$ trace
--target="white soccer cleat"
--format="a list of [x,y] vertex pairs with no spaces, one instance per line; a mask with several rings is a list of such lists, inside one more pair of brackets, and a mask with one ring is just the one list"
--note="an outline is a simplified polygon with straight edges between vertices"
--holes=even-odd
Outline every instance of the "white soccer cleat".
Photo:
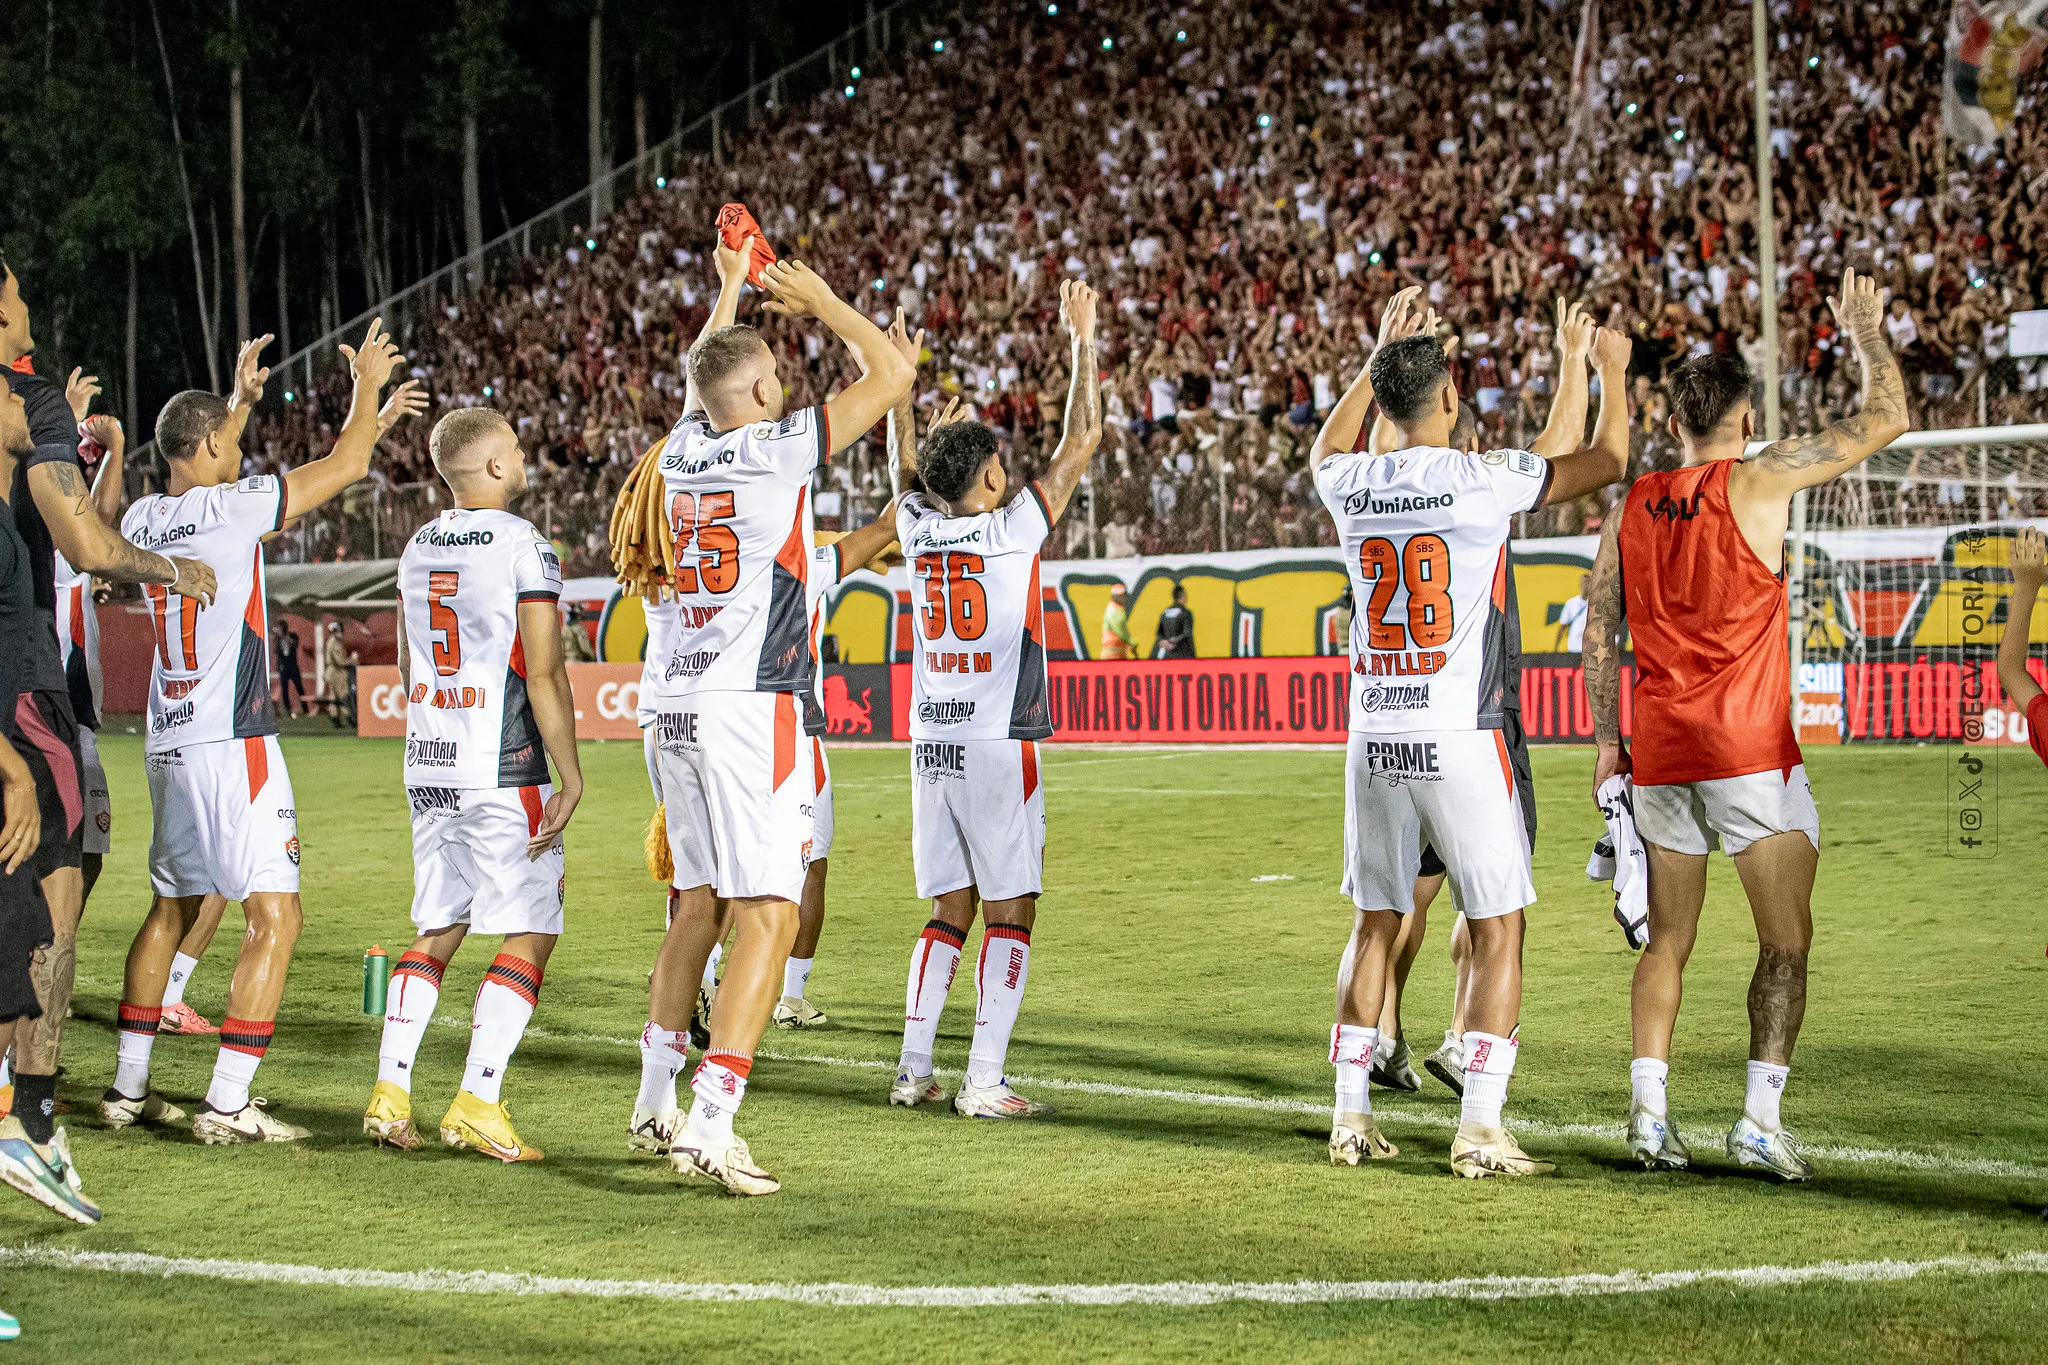
[[222,1113],[203,1102],[193,1122],[193,1134],[206,1145],[224,1145],[242,1143],[277,1143],[301,1140],[310,1136],[310,1130],[272,1118],[265,1111],[268,1101],[263,1098],[254,1098],[237,1113]]
[[965,1118],[1012,1119],[1050,1116],[1054,1111],[1050,1105],[1029,1100],[1013,1091],[1005,1078],[993,1086],[979,1087],[964,1080],[953,1101],[954,1111]]
[[1444,1044],[1424,1060],[1425,1068],[1437,1079],[1462,1098],[1464,1088],[1464,1072],[1466,1061],[1460,1040],[1454,1032],[1446,1031]]
[[804,998],[783,996],[776,1006],[772,1016],[772,1023],[779,1028],[797,1030],[818,1028],[829,1022],[829,1017]]
[[685,1125],[674,1137],[670,1159],[678,1173],[714,1181],[736,1196],[761,1196],[777,1192],[781,1186],[777,1180],[755,1165],[747,1144],[736,1136],[721,1144],[706,1144],[690,1133]]
[[1627,1142],[1631,1155],[1647,1169],[1682,1170],[1690,1165],[1690,1149],[1667,1117],[1654,1114],[1639,1104],[1631,1104],[1627,1129]]
[[1332,1165],[1358,1166],[1363,1160],[1389,1159],[1398,1155],[1399,1148],[1387,1138],[1369,1115],[1347,1115],[1334,1124],[1329,1142],[1329,1156]]
[[926,1103],[938,1103],[945,1100],[946,1096],[943,1088],[934,1075],[919,1076],[906,1069],[900,1069],[890,1089],[888,1103],[893,1106],[912,1107]]
[[1731,1129],[1726,1138],[1726,1152],[1741,1165],[1765,1169],[1787,1182],[1803,1182],[1813,1178],[1814,1169],[1798,1150],[1794,1137],[1783,1129],[1766,1132],[1744,1114]]
[[1537,1160],[1526,1155],[1514,1137],[1503,1128],[1490,1128],[1462,1121],[1453,1142],[1451,1157],[1453,1173],[1463,1178],[1476,1179],[1500,1176],[1521,1177],[1551,1174],[1556,1168],[1553,1163]]
[[1396,1039],[1384,1057],[1376,1052],[1370,1072],[1370,1083],[1385,1088],[1412,1093],[1420,1090],[1420,1082],[1411,1065],[1411,1053],[1405,1039]]
[[629,1133],[628,1147],[630,1151],[642,1151],[662,1155],[670,1154],[674,1136],[684,1123],[684,1115],[678,1107],[671,1107],[658,1113],[635,1108]]
[[120,1129],[139,1123],[167,1125],[185,1118],[184,1112],[166,1101],[152,1089],[140,1098],[129,1098],[112,1087],[104,1092],[100,1104],[100,1115],[105,1126],[111,1129]]

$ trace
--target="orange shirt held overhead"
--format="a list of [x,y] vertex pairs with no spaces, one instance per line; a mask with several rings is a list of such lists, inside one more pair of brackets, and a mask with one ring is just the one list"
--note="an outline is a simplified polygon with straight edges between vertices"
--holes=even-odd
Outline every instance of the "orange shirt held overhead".
[[1632,752],[1634,779],[1640,785],[1691,783],[1773,770],[1788,771],[1803,760],[1789,717],[1788,595],[1785,583],[1761,562],[1735,521],[1729,497],[1729,474],[1735,461],[1723,459],[1674,471],[1648,473],[1637,479],[1627,495],[1619,537],[1627,621],[1636,657]]

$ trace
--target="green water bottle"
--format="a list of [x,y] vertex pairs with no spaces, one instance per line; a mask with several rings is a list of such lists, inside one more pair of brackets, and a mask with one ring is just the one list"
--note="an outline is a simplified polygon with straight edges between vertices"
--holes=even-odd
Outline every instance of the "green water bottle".
[[385,1012],[390,971],[389,958],[380,945],[374,945],[365,953],[363,965],[363,999],[362,1012],[366,1015],[382,1016]]

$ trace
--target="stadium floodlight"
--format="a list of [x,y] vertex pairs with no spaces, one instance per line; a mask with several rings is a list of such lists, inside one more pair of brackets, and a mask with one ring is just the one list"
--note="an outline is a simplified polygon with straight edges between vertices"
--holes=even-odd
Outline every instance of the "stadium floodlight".
[[1820,60],[1817,55],[1809,56],[1807,64],[1810,70],[1818,67]]
[[1630,102],[1625,107],[1625,114],[1633,115],[1638,112],[1639,106],[1636,102]]
[[855,87],[850,84],[844,87],[843,93],[846,97],[850,98],[855,95]]
[[668,182],[665,177],[657,177],[656,184],[658,189],[665,189]]
[[1058,13],[1058,5],[1055,3],[1049,3],[1046,11],[1049,16],[1056,16]]
[[1672,139],[1676,142],[1680,142],[1684,141],[1686,135],[1683,128],[1673,130]]
[[1183,29],[1176,32],[1176,41],[1183,42],[1187,40],[1187,32]]
[[1383,254],[1376,250],[1369,254],[1368,260],[1370,264],[1377,265],[1383,261]]
[[485,385],[482,390],[482,397],[489,398],[494,395],[494,390],[492,385]]
[[286,389],[283,396],[285,402],[290,403],[295,401],[295,394],[291,389]]
[[885,286],[885,281],[881,278],[876,278],[873,282],[872,287],[879,292],[884,290]]
[[1258,126],[1263,129],[1270,127],[1272,120],[1270,114],[1262,114],[1258,117],[1257,122]]
[[862,68],[855,66],[850,69],[850,76],[856,80],[862,77]]
[[594,238],[586,238],[585,245],[586,250],[594,251],[596,247],[596,243]]
[[932,50],[936,53],[943,53],[945,50],[945,41],[941,39],[934,41]]
[[1114,42],[1113,38],[1105,36],[1102,40],[1101,44],[1102,50],[1112,50]]
[[2048,310],[2029,310],[2010,314],[2009,350],[2012,357],[2032,356],[2048,354]]

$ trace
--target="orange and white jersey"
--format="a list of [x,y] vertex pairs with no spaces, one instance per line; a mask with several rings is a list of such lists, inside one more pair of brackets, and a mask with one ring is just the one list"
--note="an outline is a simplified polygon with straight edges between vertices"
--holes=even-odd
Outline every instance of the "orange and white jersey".
[[[820,657],[819,647],[825,624],[825,601],[830,592],[843,578],[844,569],[838,544],[813,546],[807,590],[809,604],[811,645],[814,659]],[[812,687],[804,694],[803,722],[806,734],[815,737],[827,734],[827,717],[823,707],[823,669],[821,664],[814,671]]]
[[1316,472],[1316,488],[1336,523],[1354,594],[1349,730],[1362,734],[1500,728],[1508,660],[1507,547],[1512,515],[1540,506],[1549,488],[1552,467],[1541,457],[1524,449],[1472,453],[1420,446],[1376,456],[1366,452],[1332,454]]
[[284,526],[287,515],[287,488],[278,476],[254,475],[235,483],[193,488],[179,495],[157,494],[137,499],[122,519],[122,536],[146,550],[201,561],[215,572],[218,592],[211,607],[157,585],[146,585],[157,643],[149,691],[146,752],[154,754],[196,744],[275,734],[278,726],[270,691],[268,626],[261,539]]
[[664,667],[677,613],[673,600],[658,596],[642,600],[646,634],[643,649],[643,667],[636,694],[636,725],[645,731],[659,712],[654,700],[659,678]]
[[60,553],[54,554],[55,624],[60,659],[64,669],[76,718],[83,727],[98,729],[103,691],[99,630],[90,577],[74,569]]
[[815,665],[810,636],[807,589],[813,533],[808,481],[828,451],[825,410],[811,408],[723,433],[713,430],[703,412],[686,414],[667,437],[659,463],[668,500],[669,527],[674,539],[676,621],[656,684],[659,711],[674,709],[669,703],[707,691],[809,692]]
[[916,622],[911,739],[1043,739],[1051,736],[1040,588],[1040,552],[1053,524],[1042,494],[1035,482],[996,511],[966,517],[948,518],[918,493],[905,494],[898,508],[898,534],[911,575]]
[[399,559],[398,581],[410,662],[404,780],[408,787],[467,789],[537,786],[549,782],[547,760],[529,702],[518,616],[522,602],[559,602],[562,581],[558,557],[533,524],[504,510],[458,508],[443,512],[413,535]]

